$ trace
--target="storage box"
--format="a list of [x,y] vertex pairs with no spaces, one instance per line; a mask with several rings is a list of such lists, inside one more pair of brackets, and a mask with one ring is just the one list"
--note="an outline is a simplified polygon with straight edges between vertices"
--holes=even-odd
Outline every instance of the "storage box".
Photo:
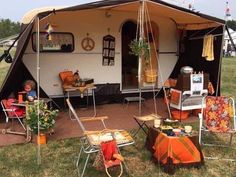
[[[181,90],[182,91],[186,91],[191,89],[190,86],[190,74],[179,74],[177,81],[177,83],[175,89]],[[209,78],[209,74],[205,73],[204,74],[204,78],[203,89],[208,89]]]
[[94,79],[89,78],[80,79],[82,80],[80,81],[85,83],[85,85],[89,84],[94,83]]

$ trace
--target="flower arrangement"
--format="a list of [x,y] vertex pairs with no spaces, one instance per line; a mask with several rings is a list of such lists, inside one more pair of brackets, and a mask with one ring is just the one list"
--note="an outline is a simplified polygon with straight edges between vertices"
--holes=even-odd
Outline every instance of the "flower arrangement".
[[[58,114],[58,110],[52,110],[48,109],[47,105],[43,100],[39,100],[33,104],[28,105],[27,110],[25,122],[34,133],[37,134],[38,132],[38,119],[39,121],[39,126],[40,132],[45,133],[52,129],[55,124],[55,118],[56,118]],[[39,118],[38,116],[39,113]]]

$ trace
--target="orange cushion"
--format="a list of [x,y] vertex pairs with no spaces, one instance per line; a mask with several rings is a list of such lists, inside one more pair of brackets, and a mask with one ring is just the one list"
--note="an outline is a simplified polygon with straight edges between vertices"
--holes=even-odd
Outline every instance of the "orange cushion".
[[72,76],[73,78],[73,72],[71,71],[63,71],[59,73],[59,76],[63,83],[65,80],[65,78],[69,76],[69,77]]
[[63,85],[72,85],[75,81],[74,76],[67,76],[64,80]]

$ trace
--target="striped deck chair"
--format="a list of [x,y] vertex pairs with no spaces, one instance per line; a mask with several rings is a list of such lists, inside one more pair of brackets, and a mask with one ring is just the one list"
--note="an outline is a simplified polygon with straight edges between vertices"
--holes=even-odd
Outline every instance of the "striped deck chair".
[[[77,160],[76,165],[78,172],[78,176],[82,177],[85,176],[85,171],[87,167],[88,162],[90,158],[91,154],[95,154],[99,153],[100,149],[104,146],[104,156],[105,154],[105,146],[109,146],[109,148],[113,148],[113,150],[109,152],[111,152],[117,154],[116,151],[120,153],[119,149],[126,146],[132,145],[134,144],[134,140],[133,139],[127,131],[123,130],[111,129],[107,129],[105,122],[105,120],[109,118],[107,116],[99,117],[83,117],[83,118],[78,116],[69,99],[66,99],[67,104],[71,112],[75,118],[81,129],[83,133],[83,135],[80,139],[81,146]],[[86,130],[85,125],[84,127],[85,122],[95,122],[93,121],[98,121],[102,123],[103,127],[103,130],[92,131],[90,130]],[[106,169],[121,162],[121,161],[116,161],[112,162],[109,166],[109,158],[105,158],[104,162],[105,168]],[[106,143],[103,144],[103,142],[108,142],[112,140],[116,140],[115,141],[113,145],[108,143],[109,145]],[[123,164],[128,173],[128,169],[125,163],[122,161]],[[82,171],[80,170],[80,166],[82,166]],[[124,173],[122,169],[121,174]],[[85,156],[84,158],[81,156]],[[82,161],[85,160],[85,162]]]
[[[2,102],[1,103],[2,109],[6,118],[6,124],[5,129],[2,130],[2,133],[5,134],[7,133],[12,134],[22,135],[26,135],[26,127],[23,122],[24,117],[25,119],[25,114],[23,110],[22,109],[18,109],[14,108],[14,106],[9,105],[8,100],[4,99],[0,101]],[[22,128],[22,130],[14,130],[14,120],[17,120],[20,124]],[[11,127],[9,128],[7,128],[7,123],[8,125],[9,120],[11,120]]]

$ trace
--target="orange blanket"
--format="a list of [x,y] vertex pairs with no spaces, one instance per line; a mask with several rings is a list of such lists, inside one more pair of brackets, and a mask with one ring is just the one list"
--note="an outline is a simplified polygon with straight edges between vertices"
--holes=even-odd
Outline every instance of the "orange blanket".
[[201,158],[199,150],[196,147],[192,142],[187,136],[175,137],[170,137],[163,133],[159,133],[159,134],[156,139],[155,143],[153,147],[155,151],[154,152],[154,156],[157,160],[163,164],[167,164],[167,159],[168,157],[172,159],[174,165],[175,164],[185,164],[190,163],[201,162]]

